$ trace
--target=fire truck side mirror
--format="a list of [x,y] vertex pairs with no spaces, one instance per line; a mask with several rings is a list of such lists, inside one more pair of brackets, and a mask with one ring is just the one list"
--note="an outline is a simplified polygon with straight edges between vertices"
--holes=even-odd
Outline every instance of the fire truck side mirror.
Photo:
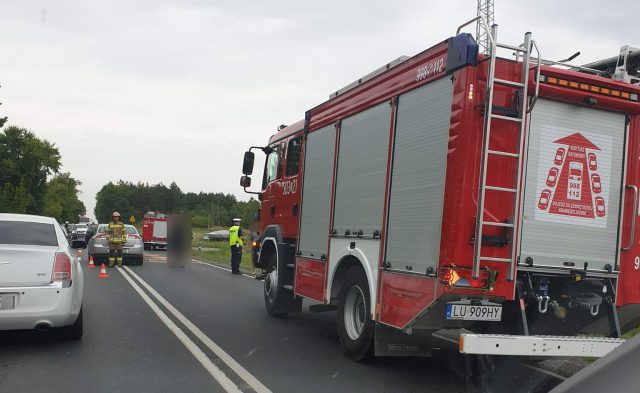
[[245,175],[246,176],[242,176],[240,180],[240,185],[245,188],[247,188],[251,186],[251,179],[250,177]]
[[[248,151],[244,153],[243,165],[243,169],[242,171],[244,175],[251,175],[253,171],[254,163],[254,153],[250,151]],[[249,182],[250,184],[250,180],[249,178]]]

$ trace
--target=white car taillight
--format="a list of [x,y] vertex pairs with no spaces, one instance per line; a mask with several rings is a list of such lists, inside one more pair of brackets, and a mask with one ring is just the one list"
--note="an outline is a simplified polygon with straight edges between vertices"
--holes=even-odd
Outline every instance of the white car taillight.
[[56,253],[54,263],[53,271],[51,277],[52,282],[61,282],[70,284],[72,277],[71,278],[72,271],[71,264],[71,260],[67,254],[63,253]]

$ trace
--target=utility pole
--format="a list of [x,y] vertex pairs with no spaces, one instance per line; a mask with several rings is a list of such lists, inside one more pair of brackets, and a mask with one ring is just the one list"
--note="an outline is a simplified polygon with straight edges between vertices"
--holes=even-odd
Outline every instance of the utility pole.
[[[494,21],[494,0],[477,0],[477,16],[482,16],[486,21],[489,28],[493,27]],[[478,22],[476,28],[476,40],[479,46],[479,52],[480,52],[486,55],[490,54],[491,49],[490,36],[489,38],[490,31],[485,31],[481,26],[481,22]]]

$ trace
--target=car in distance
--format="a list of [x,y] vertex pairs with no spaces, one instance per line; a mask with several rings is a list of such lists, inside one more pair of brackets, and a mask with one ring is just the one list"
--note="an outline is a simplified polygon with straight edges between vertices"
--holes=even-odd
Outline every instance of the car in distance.
[[83,248],[87,244],[82,240],[76,240],[70,245],[61,227],[54,218],[41,216],[0,213],[0,330],[34,330],[44,331],[52,329],[58,330],[65,338],[78,339],[83,335],[82,305],[84,284],[82,266],[73,248]]
[[[141,265],[143,264],[143,258],[144,246],[142,238],[135,227],[131,225],[125,225],[125,229],[127,233],[127,241],[123,246],[123,263]],[[108,224],[99,224],[96,229],[94,234],[89,241],[88,246],[88,250],[89,256],[94,258],[94,263],[108,263],[108,255],[107,228]]]
[[95,235],[98,225],[99,224],[91,223],[93,224],[89,224],[87,231],[86,231],[84,236],[87,243],[88,244],[90,239]]
[[75,230],[73,233],[73,238],[83,238],[88,229],[88,224],[80,223],[76,224],[75,225]]
[[76,229],[75,226],[75,224],[66,224],[62,226],[65,230],[68,240],[71,241]]
[[229,239],[229,231],[225,229],[221,230],[219,230],[210,232],[203,235],[203,240],[224,240]]

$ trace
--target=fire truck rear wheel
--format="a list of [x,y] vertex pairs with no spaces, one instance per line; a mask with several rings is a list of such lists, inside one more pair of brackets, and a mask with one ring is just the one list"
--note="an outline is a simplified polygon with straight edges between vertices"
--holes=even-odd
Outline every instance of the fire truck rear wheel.
[[265,304],[268,314],[273,317],[282,318],[287,316],[287,312],[278,312],[278,303],[281,289],[278,286],[277,261],[277,255],[274,252],[268,259],[266,265],[266,271],[268,272],[264,280],[264,296]]
[[355,266],[348,270],[343,281],[342,289],[339,296],[338,313],[337,324],[338,322],[338,334],[348,357],[357,361],[362,361],[372,357],[373,353],[373,347],[374,323],[371,318],[369,286],[364,272],[361,267]]

